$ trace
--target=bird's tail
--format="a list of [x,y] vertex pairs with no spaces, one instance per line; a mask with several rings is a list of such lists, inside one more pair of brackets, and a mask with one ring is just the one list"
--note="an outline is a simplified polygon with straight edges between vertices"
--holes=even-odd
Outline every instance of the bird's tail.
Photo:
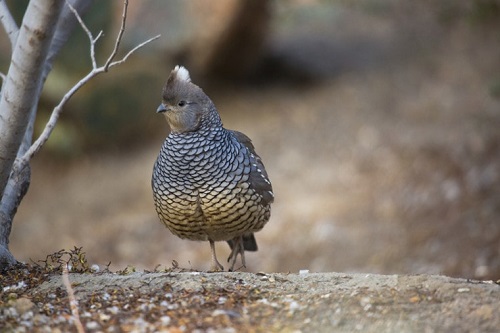
[[[245,251],[257,251],[258,249],[257,243],[253,233],[249,233],[242,236],[243,246]],[[233,248],[235,243],[235,239],[232,239],[227,241],[227,242],[232,250]]]

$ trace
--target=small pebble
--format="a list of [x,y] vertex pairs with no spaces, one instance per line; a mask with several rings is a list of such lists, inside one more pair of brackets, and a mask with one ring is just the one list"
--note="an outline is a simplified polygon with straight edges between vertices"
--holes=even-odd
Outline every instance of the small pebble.
[[29,299],[25,297],[22,297],[12,302],[14,304],[12,304],[20,315],[30,310],[34,307],[34,303]]
[[36,314],[33,318],[33,323],[38,326],[45,324],[47,324],[49,321],[49,317],[45,315],[41,314]]
[[217,316],[222,315],[226,316],[227,315],[226,311],[219,309],[217,309],[213,311],[211,315],[213,317]]
[[98,322],[94,321],[91,321],[86,323],[86,328],[89,330],[94,330],[99,328],[100,327]]
[[292,312],[296,312],[294,311],[300,309],[300,306],[298,302],[294,301],[292,301],[289,306],[289,310]]
[[163,316],[159,318],[161,319],[160,320],[162,324],[162,325],[167,326],[169,325],[171,321],[171,317],[167,316]]
[[111,317],[110,315],[104,313],[100,313],[99,315],[99,319],[104,322],[109,321]]
[[121,311],[120,310],[117,306],[114,306],[110,307],[106,310],[112,314],[117,314]]

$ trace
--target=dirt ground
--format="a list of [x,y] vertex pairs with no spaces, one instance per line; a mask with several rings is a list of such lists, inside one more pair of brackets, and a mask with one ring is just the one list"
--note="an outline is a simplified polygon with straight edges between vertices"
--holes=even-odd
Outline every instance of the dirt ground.
[[[341,16],[310,36],[307,31],[276,34],[272,49],[275,55],[281,55],[289,68],[302,69],[301,76],[243,87],[203,87],[210,95],[221,113],[225,127],[244,132],[251,137],[268,170],[276,196],[270,223],[257,236],[260,251],[247,255],[247,270],[253,272],[298,272],[301,268],[314,272],[354,272],[396,274],[443,274],[456,277],[498,280],[500,276],[500,76],[500,41],[490,29],[461,21],[450,27],[438,24],[435,17],[421,16],[375,15],[347,7]],[[151,135],[151,141],[133,149],[84,155],[72,162],[52,161],[42,155],[34,160],[31,187],[15,218],[10,245],[11,252],[21,261],[44,259],[46,255],[64,248],[83,247],[90,262],[118,269],[131,265],[141,269],[170,264],[174,259],[182,267],[204,270],[210,266],[209,244],[178,240],[160,224],[153,207],[150,180],[152,167],[167,129]],[[217,248],[220,258],[230,254],[224,243]],[[164,122],[152,109],[144,111]],[[321,80],[304,80],[320,74]]]
[[[80,322],[86,332],[327,332],[497,332],[500,325],[498,309],[500,289],[493,281],[484,282],[425,275],[416,276],[330,273],[273,274],[233,272],[228,273],[172,272],[81,274],[69,274],[75,307],[72,313],[69,305],[68,290],[60,275],[31,275],[10,271],[20,278],[17,283],[4,285],[4,292],[0,300],[0,330],[12,332],[63,332],[76,331],[76,323]],[[3,275],[0,282],[7,282]]]

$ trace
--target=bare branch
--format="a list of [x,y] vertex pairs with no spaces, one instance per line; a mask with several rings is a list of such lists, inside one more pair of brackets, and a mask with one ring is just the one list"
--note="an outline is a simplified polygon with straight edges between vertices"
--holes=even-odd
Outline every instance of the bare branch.
[[53,130],[62,111],[64,106],[71,97],[84,85],[94,77],[104,71],[101,71],[93,70],[89,73],[67,92],[56,107],[54,108],[48,121],[42,133],[23,156],[17,159],[14,167],[19,170],[21,170],[37,152],[38,152],[48,139]]
[[124,32],[125,31],[125,27],[127,15],[128,5],[128,0],[124,0],[124,5],[123,9],[122,18],[120,29],[117,37],[116,40],[114,48],[111,54],[107,60],[104,66],[106,73],[111,63],[115,57],[118,51],[119,46]]
[[0,72],[0,78],[2,81],[2,83],[0,85],[0,92],[2,91],[3,85],[5,82],[7,77],[6,76],[6,75]]
[[92,63],[92,68],[95,69],[97,68],[97,64],[95,54],[95,44],[97,41],[102,35],[102,31],[100,31],[98,35],[94,38],[91,32],[88,28],[75,8],[70,4],[68,0],[65,1],[67,5],[74,15],[82,28],[87,35],[90,41],[90,55]]
[[19,29],[8,8],[5,0],[0,0],[0,20],[10,40],[11,46],[13,51],[19,33]]
[[[0,114],[0,175],[0,266],[7,266],[17,262],[8,250],[9,237],[12,227],[12,223],[18,207],[29,187],[31,177],[29,161],[20,169],[13,169],[17,164],[16,158],[22,157],[32,145],[33,132],[39,98],[46,78],[52,68],[53,63],[60,50],[70,36],[77,22],[72,12],[59,0],[32,0],[28,6],[21,25],[13,50],[10,68],[2,88]],[[87,11],[93,0],[68,0],[80,14]],[[3,0],[0,0],[1,11],[10,15]],[[40,38],[45,46],[41,48],[36,45]],[[15,100],[9,104],[4,104],[8,98]],[[8,179],[4,187],[4,176]],[[9,123],[5,129],[3,123]],[[45,14],[50,14],[50,20]],[[36,87],[30,84],[36,82]],[[33,67],[29,59],[33,60]],[[12,127],[17,130],[11,132]],[[13,85],[15,90],[10,90]],[[39,25],[47,20],[45,24]],[[15,24],[10,25],[16,28]]]
[[108,67],[110,68],[123,63],[127,60],[130,55],[147,44],[161,37],[161,35],[157,35],[141,43],[132,49],[120,60],[110,63]]
[[81,322],[79,315],[78,302],[74,294],[74,291],[69,280],[68,264],[63,266],[62,279],[63,284],[65,287],[67,292],[71,311],[75,324],[78,333],[84,333],[85,331]]
[[[136,51],[147,44],[159,38],[160,34],[143,42],[132,49],[120,60],[109,63],[109,59],[113,59],[115,56],[108,58],[106,64],[100,67],[94,64],[91,71],[71,88],[63,97],[57,106],[53,110],[51,115],[42,133],[41,134],[24,155],[16,160],[15,168],[20,171],[41,148],[45,144],[53,130],[61,113],[65,105],[69,100],[79,89],[96,76],[102,73],[107,72],[109,68],[122,64]],[[91,42],[91,47],[93,49],[95,42],[103,33],[99,33],[98,37],[94,38],[83,21],[79,18],[78,13],[74,11],[75,15],[83,28],[87,33]],[[119,33],[115,44],[115,48],[112,52],[116,54],[118,46],[123,35],[123,33]],[[126,11],[125,11],[121,26],[124,30],[124,25],[126,18]],[[95,58],[93,54],[91,54],[93,64],[95,62]],[[124,0],[124,8],[126,8],[128,1]]]
[[42,82],[42,76],[44,69],[44,63],[47,58],[60,14],[64,3],[58,0],[44,0],[43,5],[38,1],[32,1],[28,4],[12,55],[11,63],[7,75],[7,79],[4,85],[0,100],[0,196],[3,196],[10,175],[28,126],[34,98],[39,93]]
[[[47,57],[44,70],[45,78],[52,69],[52,65],[56,57],[71,35],[75,27],[79,26],[78,21],[69,7],[64,5],[57,23],[56,30],[50,46],[50,51]],[[77,12],[81,15],[89,10],[94,0],[67,0]]]
[[103,35],[103,32],[102,29],[94,39],[93,41],[95,44],[102,35]]

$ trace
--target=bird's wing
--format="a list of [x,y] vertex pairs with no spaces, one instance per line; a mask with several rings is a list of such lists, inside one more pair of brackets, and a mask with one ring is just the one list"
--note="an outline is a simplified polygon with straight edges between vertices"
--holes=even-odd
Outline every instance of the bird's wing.
[[262,196],[262,204],[265,205],[272,203],[274,200],[273,189],[267,173],[265,169],[264,165],[260,157],[256,152],[250,138],[244,134],[240,132],[236,131],[230,131],[238,141],[246,147],[250,153],[251,165],[251,170],[249,179],[252,186],[256,192]]

